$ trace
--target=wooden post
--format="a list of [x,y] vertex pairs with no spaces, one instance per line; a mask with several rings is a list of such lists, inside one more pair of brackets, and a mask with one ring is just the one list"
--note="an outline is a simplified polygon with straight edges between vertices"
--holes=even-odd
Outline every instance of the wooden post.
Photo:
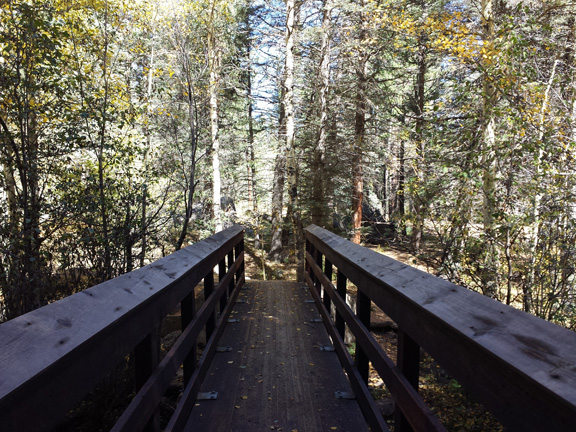
[[[331,262],[329,261],[327,257],[325,257],[324,272],[324,273],[328,279],[328,280],[332,281],[333,266]],[[329,314],[331,314],[331,301],[326,289],[323,289],[323,301],[324,305],[328,311]]]
[[[214,276],[213,269],[210,269],[209,273],[205,276],[204,281],[204,301],[206,302],[212,294],[214,290]],[[214,330],[216,326],[216,315],[214,310],[211,314],[206,323],[206,341],[208,341]]]
[[[195,305],[195,291],[193,286],[191,292],[181,301],[181,322],[182,330],[184,331],[188,325],[192,322],[196,314]],[[183,370],[184,374],[183,378],[185,387],[187,385],[196,368],[197,352],[197,343],[195,342],[189,353],[187,355],[183,363]]]
[[[420,347],[414,340],[401,329],[399,329],[398,334],[397,357],[397,366],[412,386],[418,391],[420,355]],[[402,413],[398,407],[396,407],[395,418],[395,430],[402,432],[412,432],[413,430],[407,419]]]
[[[358,289],[357,294],[357,315],[360,322],[368,329],[370,328],[371,314],[371,302],[370,298]],[[356,365],[361,376],[367,385],[368,382],[369,374],[369,361],[368,357],[362,348],[361,348],[357,342],[356,347],[356,357],[355,355]]]
[[[226,265],[224,257],[219,263],[218,266],[218,278],[219,284],[221,283],[226,274]],[[220,313],[223,313],[222,312],[226,306],[228,298],[227,292],[225,292],[222,296],[220,300]]]
[[[342,271],[338,268],[337,277],[337,292],[342,299],[346,302],[347,282],[347,278]],[[343,341],[345,337],[345,323],[344,319],[340,313],[336,310],[336,327]]]
[[[159,362],[160,341],[158,328],[154,328],[152,332],[145,337],[135,348],[134,354],[135,376],[135,381],[136,393],[143,386],[150,377],[156,368]],[[158,408],[152,412],[149,420],[144,430],[146,432],[160,432],[160,421],[159,412]]]

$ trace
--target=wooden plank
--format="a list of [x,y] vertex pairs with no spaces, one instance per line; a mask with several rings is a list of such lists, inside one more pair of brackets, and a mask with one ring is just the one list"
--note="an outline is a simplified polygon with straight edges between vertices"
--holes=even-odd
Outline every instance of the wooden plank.
[[283,282],[258,282],[250,281],[240,295],[247,303],[236,303],[233,315],[241,322],[229,324],[221,340],[221,344],[234,347],[231,352],[217,353],[202,388],[203,392],[218,391],[218,400],[197,401],[185,430],[209,432],[220,431],[294,430],[305,431],[317,431],[332,430],[358,432],[367,431],[367,427],[356,401],[335,399],[335,391],[351,391],[335,352],[320,351],[320,347],[331,343],[322,324],[310,323],[311,319],[319,317],[315,305],[304,302],[311,297],[306,289],[295,283]]
[[203,277],[206,268],[214,267],[224,256],[228,247],[230,248],[242,238],[242,227],[236,226],[157,261],[150,265],[101,284],[0,325],[0,430],[27,430],[42,431],[52,429],[71,407],[85,396],[103,376],[141,341],[190,291]]
[[513,430],[534,431],[548,430],[561,431],[572,431],[576,422],[576,333],[570,331],[428,274],[340,238],[316,226],[312,226],[306,229],[308,240],[326,255],[331,262],[365,293],[413,339],[430,354],[508,427]]

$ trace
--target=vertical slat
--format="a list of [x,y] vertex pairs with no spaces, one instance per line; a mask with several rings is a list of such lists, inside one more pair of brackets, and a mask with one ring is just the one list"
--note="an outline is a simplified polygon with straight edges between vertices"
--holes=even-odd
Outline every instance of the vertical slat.
[[[231,249],[228,253],[227,257],[228,265],[228,269],[229,271],[232,267],[234,263],[234,249]],[[228,296],[230,296],[235,286],[235,282],[233,277],[229,283],[228,292]]]
[[[320,269],[321,272],[323,268],[323,256],[320,250],[316,249],[315,250],[315,261],[316,263]],[[316,277],[314,279],[316,291],[321,295],[322,288],[322,284],[321,283],[320,278]]]
[[[213,269],[210,269],[209,273],[205,276],[204,281],[204,299],[206,302],[214,290],[214,276]],[[206,340],[208,340],[212,334],[215,328],[216,324],[216,315],[214,310],[211,314],[206,323]]]
[[[244,249],[244,244],[242,239],[235,247],[235,258],[238,259],[241,255]],[[242,262],[242,264],[237,268],[236,273],[236,281],[239,281],[244,270],[244,262]]]
[[[142,387],[153,373],[159,362],[159,354],[160,346],[159,331],[156,327],[152,332],[145,337],[135,348],[134,355],[135,379],[136,392]],[[151,415],[149,420],[144,430],[146,432],[160,432],[160,422],[159,411],[157,408]]]
[[[181,323],[183,332],[190,323],[191,323],[194,318],[196,313],[195,304],[195,298],[194,287],[189,294],[181,301]],[[184,382],[184,386],[188,383],[190,378],[196,369],[197,353],[197,345],[196,341],[185,359],[183,364]]]
[[[307,260],[305,260],[305,273],[307,273],[312,279],[311,269],[309,264]],[[306,243],[305,248],[307,253],[311,254],[311,244],[308,238],[306,238]]]
[[[332,280],[333,266],[331,262],[329,261],[327,257],[325,257],[324,272],[324,273],[330,281]],[[330,314],[331,308],[331,301],[329,296],[325,289],[323,289],[323,301],[324,305]]]
[[[225,259],[223,259],[219,262],[218,267],[218,279],[219,283],[221,283],[226,274],[226,266]],[[220,313],[223,313],[222,312],[226,306],[228,298],[227,292],[225,292],[222,296],[220,300]]]
[[[342,271],[338,268],[337,275],[337,291],[338,295],[342,298],[344,302],[346,302],[347,282],[347,278]],[[344,340],[345,334],[345,321],[341,314],[336,310],[336,327],[342,339]]]
[[[410,384],[417,390],[418,390],[420,360],[420,347],[412,338],[401,329],[398,332],[397,361],[397,365],[399,369],[407,379]],[[402,432],[412,432],[413,430],[409,423],[398,407],[397,407],[395,415],[395,430]]]
[[[357,315],[360,322],[368,329],[370,328],[371,312],[371,299],[361,291],[357,290]],[[356,364],[360,374],[366,383],[368,383],[369,371],[369,361],[368,357],[362,348],[356,343]]]

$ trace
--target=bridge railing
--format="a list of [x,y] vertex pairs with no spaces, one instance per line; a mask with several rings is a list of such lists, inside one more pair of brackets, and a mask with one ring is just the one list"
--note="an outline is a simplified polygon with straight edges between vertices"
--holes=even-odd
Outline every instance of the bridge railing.
[[[445,430],[417,393],[419,375],[420,347],[429,354],[471,394],[499,419],[509,431],[573,431],[576,424],[576,333],[533,316],[352,243],[314,225],[306,228],[306,280],[318,305],[349,377],[356,395],[373,430],[388,430],[374,405],[366,386],[369,362],[380,375],[396,402],[395,431],[414,431]],[[398,324],[398,357],[395,365],[369,333],[372,302]],[[342,341],[346,324],[356,339],[355,359],[350,357]],[[346,302],[348,280],[357,287],[356,311],[351,310]]]
[[[59,424],[70,410],[90,392],[104,376],[129,355],[134,355],[136,395],[113,429],[117,431],[160,430],[158,409],[162,396],[180,367],[184,368],[184,394],[166,430],[178,430],[186,420],[197,395],[201,382],[216,348],[216,344],[244,280],[244,240],[242,227],[235,226],[144,267],[51,304],[0,325],[0,431],[50,431]],[[179,305],[182,317],[182,334],[161,362],[159,358],[160,347],[159,328],[164,318]],[[199,362],[196,349],[198,336],[205,327],[207,343]],[[195,304],[195,287],[204,280],[204,303],[199,309]],[[218,265],[218,284],[214,280],[214,269]]]

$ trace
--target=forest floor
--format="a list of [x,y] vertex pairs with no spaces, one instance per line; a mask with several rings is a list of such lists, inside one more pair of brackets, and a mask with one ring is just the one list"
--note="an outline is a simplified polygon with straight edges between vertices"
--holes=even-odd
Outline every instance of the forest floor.
[[[466,392],[456,380],[452,378],[427,354],[422,351],[419,391],[423,398],[447,429],[452,432],[499,432],[505,430],[501,424]],[[384,241],[379,244],[364,243],[363,246],[429,273],[436,273],[433,263],[437,261],[440,251],[433,239],[428,239],[421,254],[417,256],[410,251],[409,242],[398,239],[392,241]],[[272,262],[267,260],[261,250],[255,250],[253,240],[247,239],[246,246],[246,279],[271,280],[279,279],[288,280],[296,280],[295,265],[288,258],[282,262]],[[396,360],[397,329],[394,323],[377,307],[373,305],[372,310],[373,327],[371,333],[392,360]],[[393,431],[394,402],[384,383],[376,371],[371,369],[369,384],[372,394]],[[351,352],[355,351],[352,343],[349,348]]]

